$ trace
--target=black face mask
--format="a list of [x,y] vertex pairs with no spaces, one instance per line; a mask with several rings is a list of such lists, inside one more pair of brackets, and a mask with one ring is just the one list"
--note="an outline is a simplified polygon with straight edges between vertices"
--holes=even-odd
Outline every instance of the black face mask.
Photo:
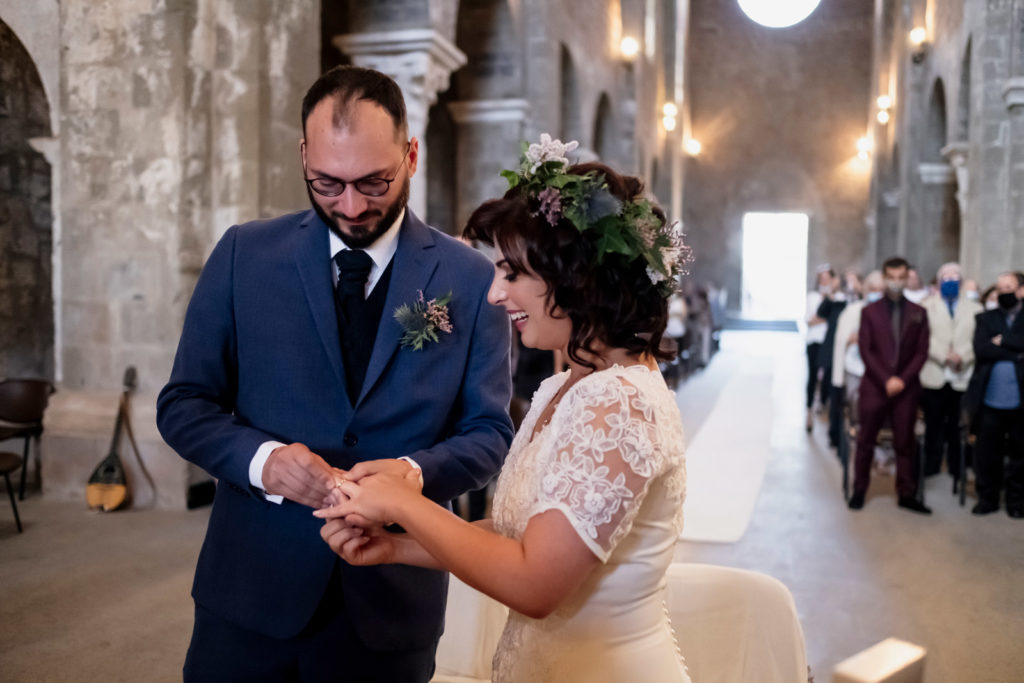
[[998,294],[998,303],[1001,308],[1006,309],[1011,309],[1016,306],[1019,300],[1015,292],[1007,292]]

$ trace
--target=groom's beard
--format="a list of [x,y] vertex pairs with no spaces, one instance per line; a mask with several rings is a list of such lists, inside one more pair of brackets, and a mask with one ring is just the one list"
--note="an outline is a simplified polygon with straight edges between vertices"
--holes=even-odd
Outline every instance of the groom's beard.
[[[368,222],[365,226],[355,229],[343,222],[341,218],[335,214],[328,214],[316,200],[311,189],[307,186],[307,193],[313,208],[321,219],[329,228],[335,234],[350,248],[357,249],[364,249],[372,244],[391,227],[402,211],[407,205],[410,193],[410,178],[406,176],[399,194],[393,203],[387,208],[376,222]],[[355,218],[359,220],[365,220],[372,217],[375,211],[368,211]]]

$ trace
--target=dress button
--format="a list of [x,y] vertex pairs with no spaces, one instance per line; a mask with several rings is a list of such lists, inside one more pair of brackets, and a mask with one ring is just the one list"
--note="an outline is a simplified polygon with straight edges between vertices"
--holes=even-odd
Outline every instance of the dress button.
[[354,434],[346,432],[343,438],[343,442],[345,446],[349,447],[353,447],[358,444],[358,437]]

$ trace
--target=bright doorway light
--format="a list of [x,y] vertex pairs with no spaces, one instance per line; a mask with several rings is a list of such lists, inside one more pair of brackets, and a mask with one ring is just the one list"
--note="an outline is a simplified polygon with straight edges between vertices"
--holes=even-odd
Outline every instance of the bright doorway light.
[[742,313],[745,318],[768,320],[799,320],[804,317],[806,302],[807,251],[809,216],[802,213],[774,213],[753,212],[744,214],[742,226]]
[[738,4],[747,16],[754,21],[764,26],[774,28],[782,28],[792,26],[806,19],[816,8],[821,0],[738,0]]

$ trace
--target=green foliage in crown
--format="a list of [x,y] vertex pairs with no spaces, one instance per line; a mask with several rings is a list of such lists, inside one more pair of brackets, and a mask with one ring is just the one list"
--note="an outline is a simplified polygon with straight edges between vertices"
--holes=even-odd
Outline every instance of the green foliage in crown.
[[644,259],[648,277],[664,296],[670,296],[678,286],[679,279],[691,257],[678,223],[669,225],[655,214],[651,202],[641,196],[624,203],[609,191],[604,176],[598,173],[575,174],[568,171],[570,164],[566,154],[577,148],[578,142],[563,143],[542,133],[540,143],[528,144],[524,142],[519,168],[500,172],[508,180],[510,189],[517,188],[526,196],[536,200],[538,213],[553,227],[561,220],[569,221],[581,234],[587,232],[596,245],[598,263],[602,263],[608,254],[620,254],[628,261]]

